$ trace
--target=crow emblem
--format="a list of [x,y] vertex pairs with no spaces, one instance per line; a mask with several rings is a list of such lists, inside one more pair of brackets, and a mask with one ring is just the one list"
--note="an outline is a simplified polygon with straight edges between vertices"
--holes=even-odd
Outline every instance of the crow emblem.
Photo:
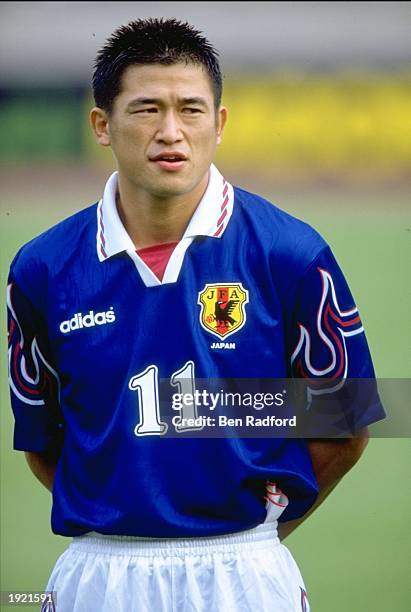
[[198,299],[198,303],[201,307],[200,322],[203,328],[220,338],[225,338],[235,332],[242,328],[246,320],[245,306],[248,302],[248,291],[243,287],[241,283],[222,283],[220,284],[206,284],[204,288],[199,294]]

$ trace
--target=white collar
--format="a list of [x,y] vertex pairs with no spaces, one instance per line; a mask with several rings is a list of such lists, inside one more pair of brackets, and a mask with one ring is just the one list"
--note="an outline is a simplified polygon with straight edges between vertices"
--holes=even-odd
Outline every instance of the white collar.
[[[233,210],[234,192],[232,185],[228,183],[212,163],[209,173],[209,180],[206,190],[191,219],[181,240],[190,239],[190,243],[197,236],[208,236],[216,238],[221,238],[227,226]],[[97,251],[99,260],[103,261],[123,251],[136,252],[135,246],[122,223],[117,210],[116,201],[118,182],[118,172],[116,171],[109,178],[105,186],[103,198],[99,202],[97,210]]]

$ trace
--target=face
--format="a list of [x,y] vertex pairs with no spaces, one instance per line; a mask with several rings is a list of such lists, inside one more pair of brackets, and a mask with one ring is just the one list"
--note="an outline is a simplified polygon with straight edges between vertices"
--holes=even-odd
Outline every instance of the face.
[[202,181],[207,180],[208,171],[221,137],[226,118],[226,109],[222,107],[216,112],[212,87],[208,74],[200,65],[180,63],[172,65],[157,64],[129,66],[123,74],[121,91],[115,99],[112,112],[108,115],[101,109],[92,109],[91,119],[99,143],[105,146],[111,146],[118,165],[120,175],[136,190],[155,197],[166,198],[187,194],[196,189]]

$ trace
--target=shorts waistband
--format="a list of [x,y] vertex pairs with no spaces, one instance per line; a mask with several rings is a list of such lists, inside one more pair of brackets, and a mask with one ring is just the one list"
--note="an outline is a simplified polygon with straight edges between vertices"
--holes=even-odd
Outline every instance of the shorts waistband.
[[105,535],[94,532],[74,537],[69,549],[81,552],[145,557],[160,556],[181,556],[220,553],[254,549],[272,548],[280,543],[277,534],[277,521],[270,523],[263,523],[249,530],[219,536],[186,538],[155,538]]

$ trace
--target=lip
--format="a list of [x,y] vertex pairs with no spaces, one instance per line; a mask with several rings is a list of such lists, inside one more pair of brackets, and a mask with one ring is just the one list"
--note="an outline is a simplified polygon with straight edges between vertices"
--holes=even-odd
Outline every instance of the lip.
[[[177,171],[181,169],[187,161],[187,156],[183,153],[179,151],[163,151],[158,154],[149,158],[151,162],[152,162],[159,166],[163,170],[170,172]],[[166,157],[172,157],[172,156],[180,158],[176,161],[169,161],[162,158]]]
[[[179,151],[163,151],[158,154],[149,158],[151,162],[152,161],[163,161],[162,158],[165,157],[177,157],[181,159],[178,161],[187,161],[187,156],[183,153]],[[177,162],[171,162],[174,163],[179,163]]]
[[186,162],[186,160],[182,160],[174,162],[172,162],[160,159],[161,160],[156,160],[153,162],[161,168],[168,171],[176,171],[182,168]]

